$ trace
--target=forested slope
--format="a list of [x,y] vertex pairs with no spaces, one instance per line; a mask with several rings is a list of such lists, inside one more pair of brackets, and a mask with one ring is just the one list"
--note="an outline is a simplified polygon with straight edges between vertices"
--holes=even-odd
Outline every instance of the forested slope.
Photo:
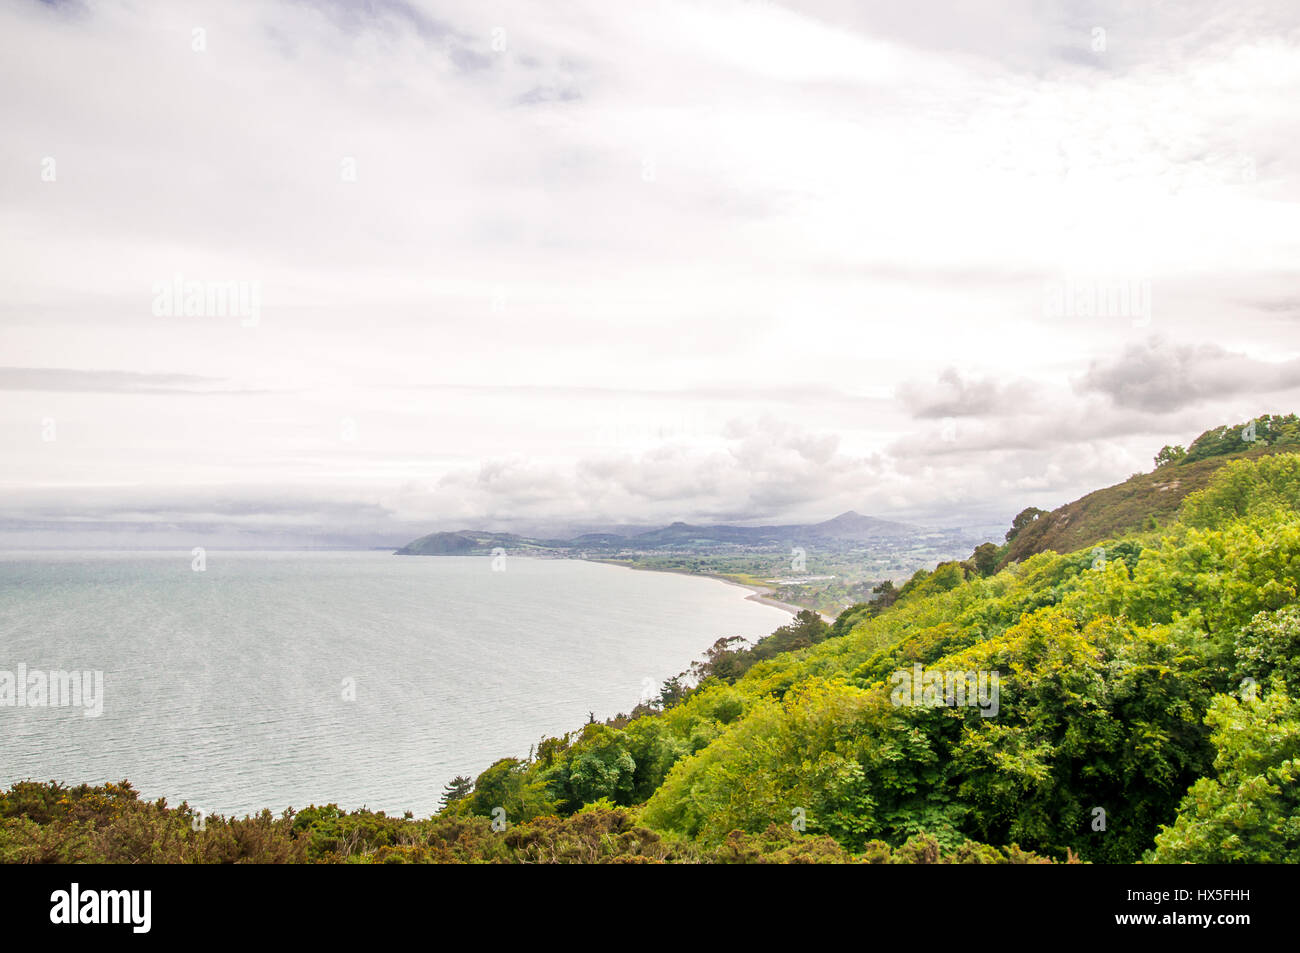
[[[807,833],[828,835],[849,852],[868,851],[873,840],[898,845],[923,830],[947,850],[972,841],[1094,861],[1300,859],[1295,771],[1300,725],[1289,687],[1296,685],[1300,627],[1300,455],[1278,454],[1227,462],[1154,540],[1119,538],[1072,554],[1041,553],[987,577],[954,563],[913,579],[891,607],[855,606],[815,645],[753,663],[733,680],[715,675],[659,712],[545,741],[531,760],[503,760],[479,777],[473,791],[450,805],[453,811],[521,818],[597,805],[638,806],[642,825],[707,846],[724,843],[731,831],[761,832],[771,825],[801,824]],[[894,704],[891,677],[918,664],[928,671],[999,672],[1001,701],[995,718],[974,707]]]

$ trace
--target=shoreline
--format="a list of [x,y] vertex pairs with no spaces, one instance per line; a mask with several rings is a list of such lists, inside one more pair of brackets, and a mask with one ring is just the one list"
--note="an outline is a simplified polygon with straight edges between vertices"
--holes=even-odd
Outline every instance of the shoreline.
[[809,607],[787,603],[771,597],[772,589],[760,587],[738,581],[719,574],[693,571],[685,569],[657,568],[633,565],[619,560],[587,557],[581,561],[605,564],[639,571],[678,574],[691,577],[712,579],[730,585],[749,590],[751,594],[746,599],[757,603],[780,609],[794,617],[803,611],[814,611],[825,623],[832,624],[836,619]]
[[[674,574],[697,578],[710,579],[749,590],[748,600],[787,612],[793,617],[804,611],[811,611],[828,624],[833,624],[836,618],[811,607],[785,602],[772,597],[773,589],[742,582],[721,574],[674,568],[663,568],[638,565],[625,560],[612,557],[598,557],[561,554],[545,555],[524,553],[514,554],[512,558],[571,560],[612,566],[638,571]],[[488,557],[486,553],[413,553],[393,551],[391,555],[408,556],[419,556]]]

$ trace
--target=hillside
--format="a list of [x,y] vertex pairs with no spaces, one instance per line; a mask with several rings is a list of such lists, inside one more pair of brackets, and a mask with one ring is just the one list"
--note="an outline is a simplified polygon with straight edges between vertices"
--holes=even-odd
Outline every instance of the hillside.
[[1253,458],[1279,452],[1284,448],[1262,448],[1248,452],[1209,458],[1173,468],[1159,468],[1150,473],[1135,475],[1125,482],[1093,492],[1034,520],[1011,539],[1002,564],[1023,560],[1042,551],[1071,552],[1111,538],[1156,528],[1172,521],[1186,496],[1207,486],[1214,473],[1231,460]]
[[454,532],[436,532],[416,539],[395,551],[396,555],[462,555],[490,553],[497,548],[507,548],[513,551],[550,551],[564,549],[568,544],[564,541],[550,541],[533,539],[512,534],[471,531]]
[[431,555],[462,555],[475,551],[476,543],[473,539],[459,533],[439,532],[424,536],[411,542],[396,552],[400,555],[424,554]]
[[[1252,422],[1221,426],[1202,433],[1185,452],[1182,447],[1165,447],[1157,457],[1159,464],[1153,472],[1134,475],[1124,482],[1089,494],[1032,520],[1010,538],[1000,566],[1043,552],[1071,552],[1112,538],[1158,528],[1173,520],[1185,496],[1205,488],[1216,471],[1229,462],[1300,448],[1300,420],[1295,416],[1264,416],[1256,419],[1254,432],[1249,429]],[[1252,439],[1241,439],[1244,432]]]

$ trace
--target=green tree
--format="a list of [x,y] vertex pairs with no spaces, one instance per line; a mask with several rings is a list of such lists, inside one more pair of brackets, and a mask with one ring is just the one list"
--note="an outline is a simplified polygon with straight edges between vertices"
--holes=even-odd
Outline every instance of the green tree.
[[1153,460],[1157,469],[1167,465],[1176,463],[1186,458],[1187,452],[1185,448],[1181,445],[1165,445],[1157,454]]
[[508,823],[515,823],[554,811],[554,803],[547,797],[543,781],[530,773],[528,763],[514,758],[502,758],[479,775],[474,784],[474,792],[462,802],[467,805],[471,814],[492,818],[498,808],[503,809]]
[[1238,664],[1237,677],[1252,678],[1262,685],[1275,675],[1281,677],[1293,691],[1300,692],[1300,606],[1292,605],[1279,610],[1260,612],[1239,631],[1235,641],[1234,652]]
[[892,606],[897,599],[898,595],[898,591],[894,584],[891,580],[885,580],[878,585],[872,588],[871,592],[875,597],[872,604],[882,609]]
[[1189,463],[1215,456],[1245,452],[1266,446],[1283,446],[1300,444],[1300,419],[1294,414],[1284,415],[1272,415],[1266,414],[1245,422],[1217,427],[1202,434],[1189,446],[1185,460]]
[[976,547],[972,555],[972,561],[979,575],[985,577],[991,576],[996,570],[998,559],[998,547],[991,542],[987,542]]
[[445,785],[440,800],[440,807],[444,809],[453,804],[469,796],[473,791],[474,783],[471,778],[464,776],[457,776]]
[[1300,454],[1282,454],[1254,459],[1233,460],[1222,467],[1205,489],[1189,494],[1183,501],[1180,511],[1180,519],[1191,526],[1202,527],[1221,526],[1232,521],[1250,517],[1266,516],[1293,517],[1300,511]]
[[745,667],[740,659],[746,640],[742,636],[720,637],[706,650],[704,659],[693,663],[690,669],[699,681],[714,677],[730,682],[743,673]]
[[625,733],[600,724],[587,728],[581,741],[576,745],[569,766],[567,784],[568,801],[574,808],[606,798],[617,805],[630,805],[636,764],[628,749]]
[[1034,507],[1027,507],[1014,518],[1011,527],[1006,534],[1005,538],[1007,542],[1012,541],[1023,529],[1043,516],[1047,515],[1047,511]]
[[1216,697],[1206,721],[1213,726],[1216,776],[1203,778],[1191,786],[1173,824],[1162,828],[1149,859],[1157,863],[1300,863],[1300,704],[1290,699],[1278,681],[1268,696],[1245,702],[1225,694]]
[[682,674],[666,679],[662,684],[659,696],[659,701],[661,708],[666,709],[678,704],[687,696],[689,689],[684,683]]

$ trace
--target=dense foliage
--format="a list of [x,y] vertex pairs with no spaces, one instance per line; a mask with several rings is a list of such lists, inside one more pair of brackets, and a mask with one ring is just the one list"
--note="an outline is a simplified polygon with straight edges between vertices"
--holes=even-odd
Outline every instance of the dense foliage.
[[1221,426],[1205,432],[1196,439],[1178,461],[1181,465],[1213,457],[1241,453],[1263,446],[1293,447],[1300,446],[1300,417],[1294,414],[1284,415],[1265,415],[1239,424]]
[[162,801],[143,801],[128,783],[69,788],[56,783],[21,782],[0,795],[0,862],[13,863],[653,863],[723,863],[1022,864],[1051,862],[1031,852],[968,842],[947,850],[931,837],[919,834],[898,847],[875,841],[855,857],[830,837],[798,834],[789,827],[774,825],[756,835],[734,831],[720,845],[705,848],[687,839],[665,835],[638,824],[632,811],[597,804],[565,818],[547,815],[499,830],[483,817],[446,815],[414,820],[365,811],[342,812],[334,804],[273,817],[268,811],[245,819],[201,818],[186,805],[170,808]]

